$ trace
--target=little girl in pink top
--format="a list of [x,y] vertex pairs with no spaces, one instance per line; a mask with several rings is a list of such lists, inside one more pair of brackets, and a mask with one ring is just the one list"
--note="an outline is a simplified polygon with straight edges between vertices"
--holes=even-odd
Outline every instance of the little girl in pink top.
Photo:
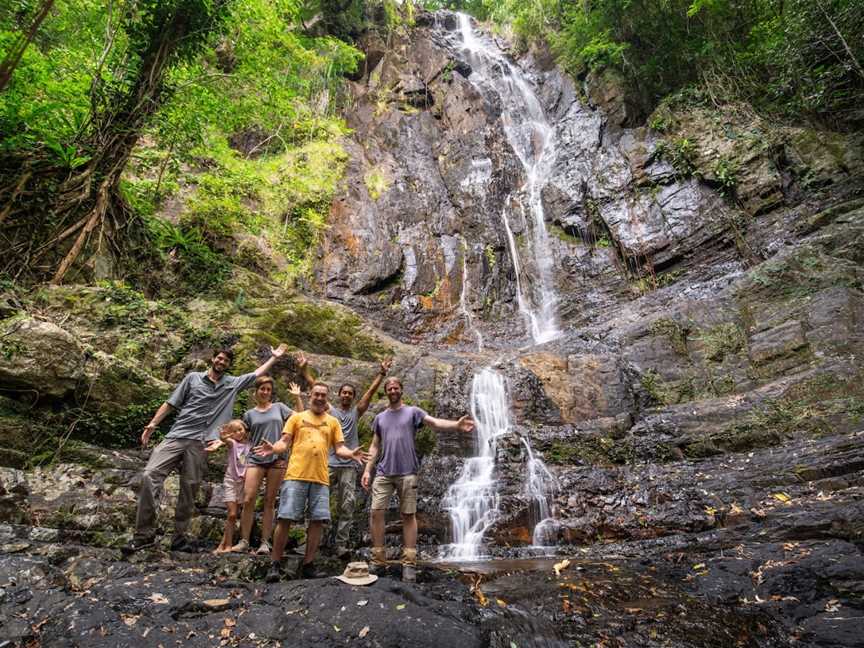
[[222,541],[213,553],[221,553],[228,552],[233,545],[233,539],[234,529],[243,500],[246,465],[246,461],[251,449],[248,440],[248,431],[242,420],[236,419],[225,424],[220,431],[220,441],[227,446],[228,458],[225,476],[223,482],[223,497],[227,510],[227,516]]

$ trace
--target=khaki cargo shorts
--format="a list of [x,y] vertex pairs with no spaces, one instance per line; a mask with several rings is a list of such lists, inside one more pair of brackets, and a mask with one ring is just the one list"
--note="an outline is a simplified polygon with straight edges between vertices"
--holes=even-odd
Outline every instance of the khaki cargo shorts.
[[371,510],[386,510],[390,498],[394,492],[398,495],[400,506],[400,514],[416,514],[417,502],[417,474],[396,476],[376,476],[372,485],[372,497]]

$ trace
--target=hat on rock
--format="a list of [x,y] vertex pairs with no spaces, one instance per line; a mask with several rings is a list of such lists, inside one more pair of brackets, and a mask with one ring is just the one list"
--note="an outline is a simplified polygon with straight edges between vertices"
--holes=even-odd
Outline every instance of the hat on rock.
[[377,575],[370,574],[367,562],[350,562],[346,567],[342,575],[334,577],[345,583],[353,585],[367,585],[372,583],[379,579]]

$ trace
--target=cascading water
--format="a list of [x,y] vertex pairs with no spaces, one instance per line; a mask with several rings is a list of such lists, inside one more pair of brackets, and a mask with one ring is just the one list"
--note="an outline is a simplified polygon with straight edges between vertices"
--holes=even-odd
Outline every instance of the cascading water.
[[519,307],[525,319],[534,343],[539,344],[554,339],[560,334],[556,314],[557,299],[552,282],[552,259],[541,196],[542,189],[557,155],[552,126],[548,122],[539,100],[519,68],[511,64],[496,46],[474,32],[468,15],[459,13],[461,44],[472,66],[471,82],[497,94],[501,100],[504,131],[524,170],[526,182],[516,203],[527,208],[531,216],[531,237],[533,257],[537,275],[529,287],[531,295],[525,295],[525,284],[518,279],[521,269],[517,249],[510,222],[511,196],[505,200],[502,216],[508,235],[508,243],[517,277],[517,295]]
[[528,477],[524,485],[524,494],[529,501],[529,523],[533,529],[532,544],[536,547],[544,547],[554,544],[557,535],[558,523],[554,516],[554,512],[550,504],[557,490],[557,483],[554,477],[540,459],[535,457],[527,439],[523,435],[522,439],[527,455],[527,467]]
[[504,381],[500,374],[488,368],[476,374],[473,379],[471,393],[471,414],[475,422],[476,456],[466,459],[459,477],[449,488],[443,502],[443,508],[449,511],[452,529],[453,543],[442,548],[443,558],[454,560],[470,560],[481,558],[481,548],[483,536],[497,518],[499,501],[496,482],[493,475],[497,448],[496,439],[510,430],[510,415]]
[[[453,543],[442,548],[442,558],[449,560],[476,560],[484,557],[482,549],[483,537],[497,520],[499,503],[498,486],[494,473],[498,438],[512,432],[508,395],[503,377],[489,367],[474,375],[471,392],[471,412],[476,428],[476,455],[466,459],[459,477],[449,488],[442,505],[450,514]],[[550,504],[555,491],[555,479],[540,459],[535,457],[527,438],[519,435],[526,451],[527,479],[522,493],[529,502],[529,520],[533,530],[532,546],[543,547],[553,544],[557,526]]]

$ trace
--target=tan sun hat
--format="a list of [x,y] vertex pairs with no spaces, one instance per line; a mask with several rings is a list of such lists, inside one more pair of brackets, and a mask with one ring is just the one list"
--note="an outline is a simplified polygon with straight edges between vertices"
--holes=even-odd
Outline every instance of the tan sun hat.
[[350,562],[346,567],[342,575],[334,577],[345,583],[353,585],[367,585],[372,583],[379,579],[377,575],[370,574],[367,562]]

